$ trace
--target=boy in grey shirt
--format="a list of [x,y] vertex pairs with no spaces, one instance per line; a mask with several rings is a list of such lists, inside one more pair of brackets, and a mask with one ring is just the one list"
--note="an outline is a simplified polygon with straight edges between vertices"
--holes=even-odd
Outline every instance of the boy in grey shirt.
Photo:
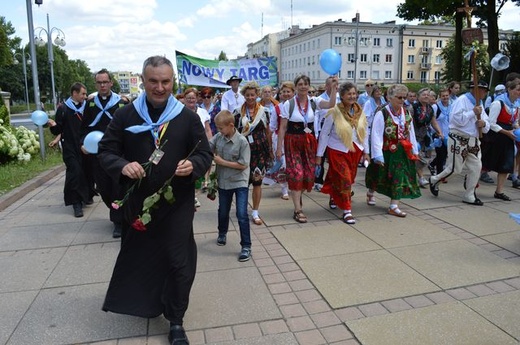
[[226,237],[229,225],[229,217],[233,195],[235,193],[236,205],[236,215],[238,220],[241,239],[240,243],[242,248],[238,260],[242,262],[250,260],[251,254],[251,246],[250,227],[247,209],[248,205],[248,185],[250,169],[250,151],[249,144],[246,138],[237,131],[234,125],[235,120],[231,112],[224,110],[215,115],[215,122],[218,132],[209,142],[214,155],[218,185],[219,204],[218,215],[218,228],[219,234],[217,240],[217,245],[222,246],[226,244]]

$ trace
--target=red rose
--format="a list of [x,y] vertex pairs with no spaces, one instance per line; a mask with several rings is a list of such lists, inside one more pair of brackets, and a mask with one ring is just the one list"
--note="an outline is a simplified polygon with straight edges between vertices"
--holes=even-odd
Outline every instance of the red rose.
[[147,231],[146,226],[145,226],[140,218],[138,218],[132,223],[131,227],[138,231]]
[[207,196],[207,198],[213,201],[216,199],[216,194],[210,193],[208,193]]

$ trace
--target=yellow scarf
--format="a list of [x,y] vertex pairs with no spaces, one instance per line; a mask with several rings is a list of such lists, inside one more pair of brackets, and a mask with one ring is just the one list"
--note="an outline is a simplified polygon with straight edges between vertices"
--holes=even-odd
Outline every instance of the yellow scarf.
[[344,103],[340,103],[328,112],[327,116],[332,114],[336,132],[338,136],[344,144],[349,150],[354,150],[352,139],[352,132],[354,128],[361,143],[363,143],[366,136],[367,126],[367,122],[366,117],[358,103],[354,103],[352,107],[354,113],[350,115],[350,109],[346,110]]
[[262,106],[258,103],[255,103],[255,108],[251,115],[250,113],[250,118],[248,118],[247,113],[247,105],[248,104],[244,103],[241,108],[240,114],[241,116],[240,120],[242,127],[241,134],[245,136],[249,135],[256,127],[259,122],[263,120],[261,114],[264,111]]

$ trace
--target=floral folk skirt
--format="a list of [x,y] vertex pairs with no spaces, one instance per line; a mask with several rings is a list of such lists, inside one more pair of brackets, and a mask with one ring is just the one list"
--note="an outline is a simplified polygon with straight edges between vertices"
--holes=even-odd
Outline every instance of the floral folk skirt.
[[317,142],[315,137],[312,133],[304,134],[294,134],[286,133],[284,140],[284,145],[286,164],[286,176],[288,184],[290,190],[297,191],[307,190],[309,192],[311,191],[314,184],[315,162],[315,157],[317,150]]

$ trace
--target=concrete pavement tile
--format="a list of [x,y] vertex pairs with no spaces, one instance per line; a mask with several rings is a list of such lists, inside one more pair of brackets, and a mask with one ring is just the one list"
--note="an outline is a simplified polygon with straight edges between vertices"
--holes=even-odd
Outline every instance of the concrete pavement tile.
[[0,293],[0,344],[6,344],[10,336],[16,328],[19,322],[27,311],[37,295],[39,291],[30,291],[6,293]]
[[13,227],[5,234],[0,239],[0,251],[18,250],[44,248],[65,246],[70,245],[79,231],[83,224],[79,222],[57,224],[43,221],[37,226],[29,226]]
[[113,228],[113,223],[106,218],[105,219],[95,220],[89,221],[84,223],[79,232],[73,240],[72,245],[83,244],[95,243],[106,242],[116,242],[120,244],[121,240],[112,238]]
[[453,302],[416,309],[362,319],[347,321],[347,325],[357,339],[364,345],[390,345],[447,344],[467,345],[484,344],[493,344],[510,345],[517,344],[517,341],[493,324],[460,302]]
[[491,322],[499,327],[517,339],[520,339],[520,329],[519,325],[520,315],[520,291],[514,291],[491,296],[481,297],[466,301],[464,303]]
[[[245,323],[257,322],[281,318],[281,314],[274,300],[270,294],[258,271],[255,267],[246,267],[238,269],[228,269],[219,271],[203,272],[198,272],[190,296],[190,305],[186,314],[184,325],[189,330],[216,327],[220,327]],[[161,318],[157,318],[150,321],[150,334],[158,334],[167,330],[167,323]]]
[[120,247],[119,242],[109,242],[107,243],[98,243],[94,244],[73,246],[69,247],[45,284],[45,287],[51,287],[88,284],[93,283],[109,282]]
[[380,249],[381,247],[351,227],[339,222],[338,226],[332,226],[317,228],[297,229],[273,232],[280,242],[292,256],[296,260],[321,257],[324,255],[331,256],[356,252],[370,251]]
[[331,306],[337,308],[419,294],[435,291],[439,288],[386,251],[380,250],[376,251],[300,260],[299,263],[306,274]]
[[516,223],[509,221],[508,213],[498,212],[494,209],[490,208],[485,205],[482,207],[478,207],[462,204],[464,206],[449,208],[443,208],[427,210],[426,213],[467,231],[475,235],[480,236],[511,232],[519,229]]
[[262,336],[262,332],[258,323],[250,323],[248,324],[244,324],[233,326],[233,331],[236,339],[243,339]]
[[[195,212],[194,231],[195,234],[204,233],[218,233],[218,215],[217,210],[213,210],[207,209],[203,206],[198,208],[196,214]],[[232,208],[230,213],[230,217],[229,230],[235,230],[236,218],[234,215],[237,209]],[[201,200],[200,196],[198,199]]]
[[409,247],[396,248],[388,250],[391,252],[419,273],[444,289],[452,288],[480,283],[518,276],[518,266],[498,257],[495,255],[463,240],[425,244]]
[[[229,231],[227,237],[227,243],[224,247],[216,245],[217,233],[205,236],[205,238],[198,238],[197,241],[198,254],[197,267],[197,272],[217,271],[237,268],[254,266],[253,261],[243,262],[238,262],[238,256],[241,249],[240,243],[240,238],[236,231]],[[255,244],[253,241],[252,246],[252,255],[255,259]]]
[[518,255],[520,255],[520,231],[512,231],[514,232],[484,236],[482,238],[494,244]]
[[327,342],[319,330],[308,330],[306,331],[296,332],[295,335],[300,345],[316,345],[327,344]]
[[78,286],[54,288],[42,290],[23,318],[7,345],[19,345],[34,344],[49,345],[83,343],[127,337],[134,337],[146,335],[147,325],[146,319],[129,316],[103,312],[101,308],[108,284],[103,283]]
[[49,249],[45,249],[29,250],[13,252],[9,252],[10,255],[4,255],[0,256],[0,293],[5,292],[23,291],[36,289],[40,289],[48,278],[66,251],[66,248],[53,248]]
[[245,339],[241,339],[233,341],[227,342],[209,343],[208,341],[207,345],[302,345],[296,339],[293,334],[289,333],[282,333],[284,334],[267,335],[260,337],[251,338]]
[[439,227],[412,215],[408,215],[405,219],[392,218],[383,220],[374,220],[369,222],[356,224],[354,227],[376,243],[385,248],[390,248],[408,246],[412,246],[418,244],[446,241],[458,239],[458,237],[444,230]]

